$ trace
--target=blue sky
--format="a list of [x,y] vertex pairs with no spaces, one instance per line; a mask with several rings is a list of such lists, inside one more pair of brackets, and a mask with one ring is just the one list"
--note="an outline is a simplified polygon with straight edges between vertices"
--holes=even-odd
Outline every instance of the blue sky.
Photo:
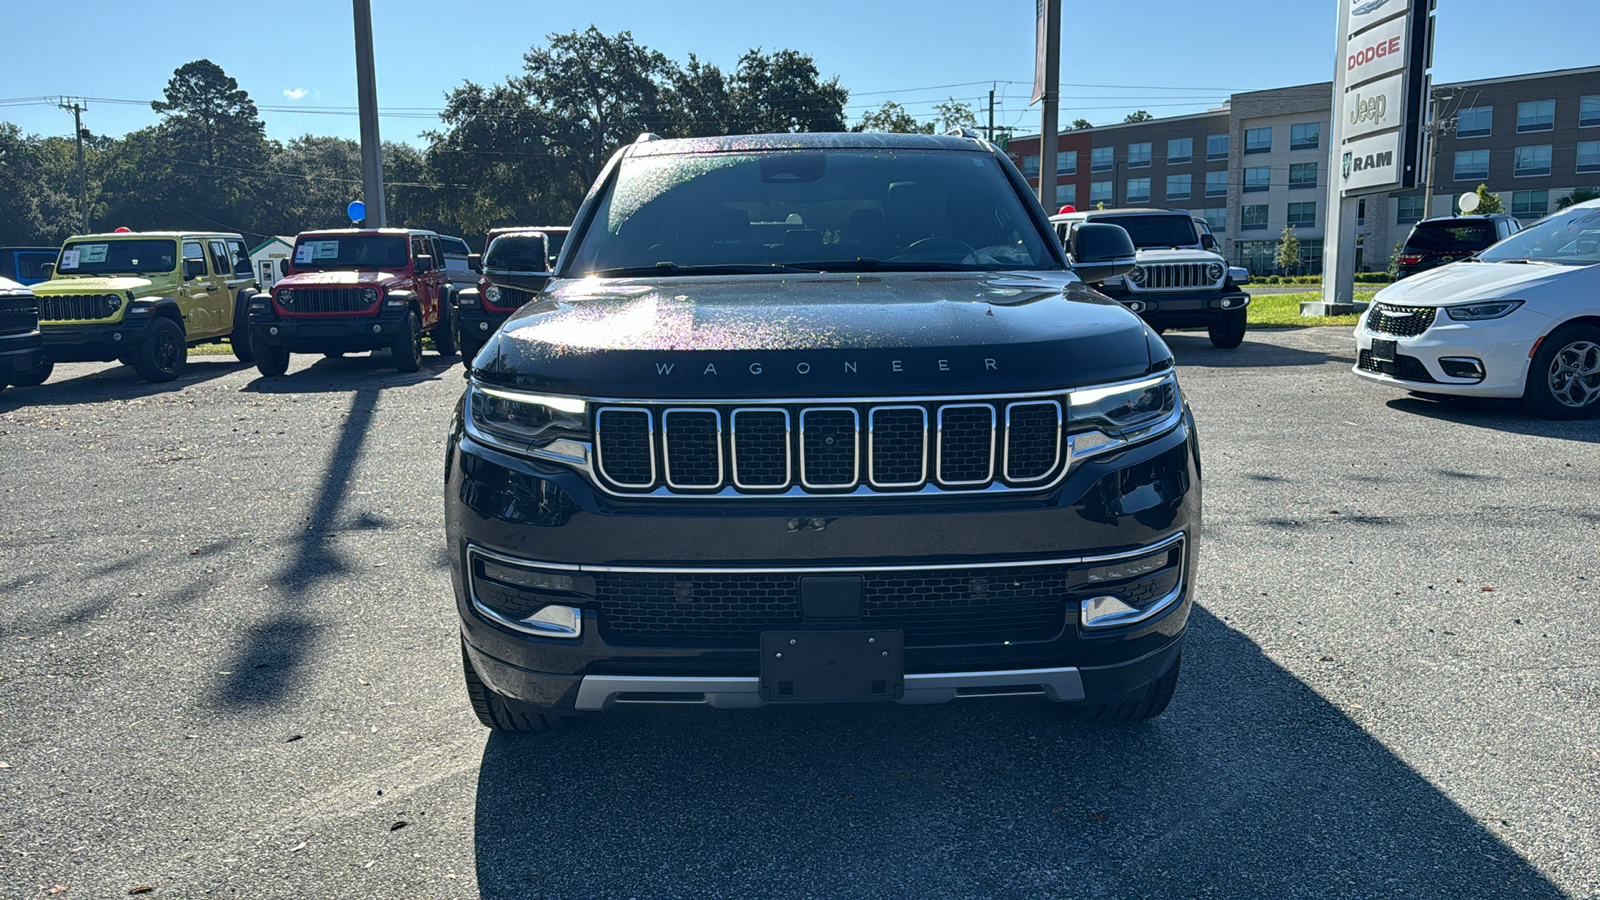
[[[550,33],[595,25],[609,33],[630,29],[638,41],[681,61],[691,51],[728,69],[750,47],[791,48],[814,55],[824,75],[837,75],[852,92],[848,113],[852,119],[889,98],[925,117],[946,95],[985,104],[991,81],[999,81],[997,122],[1036,133],[1039,113],[1026,105],[1032,77],[1033,0],[921,0],[812,0],[803,4],[703,0],[680,2],[531,3],[526,0],[372,0],[383,137],[419,143],[419,133],[434,126],[444,93],[466,80],[495,82],[520,69],[522,53]],[[308,133],[357,137],[351,7],[345,0],[278,0],[272,3],[211,3],[188,7],[148,0],[77,0],[69,8],[40,3],[9,6],[5,75],[0,81],[0,117],[32,133],[71,135],[71,115],[49,106],[5,101],[64,94],[92,97],[85,124],[97,133],[120,135],[156,121],[147,104],[106,102],[156,100],[174,68],[202,55],[225,67],[262,107],[269,136],[281,140]],[[1062,121],[1114,122],[1136,107],[1169,116],[1208,109],[1230,93],[1331,79],[1333,64],[1333,0],[1259,0],[1111,3],[1064,0]],[[1434,79],[1441,82],[1597,64],[1600,60],[1589,29],[1573,26],[1597,21],[1592,0],[1550,0],[1519,6],[1487,0],[1440,0]]]

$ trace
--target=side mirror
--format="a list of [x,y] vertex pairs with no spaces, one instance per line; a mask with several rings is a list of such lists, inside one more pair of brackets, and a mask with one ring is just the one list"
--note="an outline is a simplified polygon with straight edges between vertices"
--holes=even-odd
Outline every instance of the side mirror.
[[469,253],[467,257],[469,269],[475,272],[482,272],[482,261],[481,254],[475,253]]
[[184,261],[184,276],[186,280],[190,280],[201,277],[205,275],[205,261],[202,259],[186,259]]
[[424,273],[433,271],[433,258],[428,255],[419,255],[415,257],[415,270],[420,273]]
[[1206,250],[1216,252],[1218,245],[1214,236],[1210,233],[1203,233],[1200,238],[1201,247]]
[[1130,236],[1122,226],[1105,223],[1084,223],[1075,228],[1071,236],[1069,251],[1073,260],[1073,271],[1087,283],[1094,284],[1125,275],[1136,267],[1135,249]]
[[53,277],[55,270],[55,265],[54,261],[49,263],[44,263],[41,268],[41,272],[44,278],[47,280]]

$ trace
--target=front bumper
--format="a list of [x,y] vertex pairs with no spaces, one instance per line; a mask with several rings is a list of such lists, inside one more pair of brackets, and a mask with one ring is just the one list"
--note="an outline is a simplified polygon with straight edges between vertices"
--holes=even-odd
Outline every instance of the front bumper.
[[40,329],[47,358],[52,362],[73,362],[112,361],[126,354],[144,340],[155,317],[147,315],[143,318],[106,323],[62,324],[41,324]]
[[[1112,456],[1080,463],[1055,489],[1031,496],[944,496],[936,498],[815,498],[716,501],[626,500],[601,494],[571,469],[504,454],[478,444],[457,427],[447,468],[446,524],[459,617],[470,660],[484,682],[502,695],[557,711],[599,709],[617,702],[693,702],[724,706],[759,705],[760,650],[757,640],[654,638],[608,630],[604,612],[584,606],[577,638],[542,637],[509,627],[477,603],[467,584],[469,546],[558,572],[647,569],[686,579],[710,571],[867,572],[880,568],[981,568],[1110,556],[1133,557],[1183,532],[1181,588],[1157,614],[1132,624],[1091,632],[1079,627],[1077,606],[1063,590],[1053,631],[1007,639],[992,629],[974,638],[917,639],[906,629],[904,703],[937,702],[967,695],[1031,693],[1066,702],[1098,702],[1135,691],[1164,675],[1176,660],[1191,608],[1201,501],[1192,419],[1188,415],[1176,430]],[[800,630],[871,630],[870,620],[801,622]]]
[[458,305],[460,328],[463,334],[472,334],[480,342],[485,341],[513,314],[514,310],[500,311],[485,308],[480,304],[462,304]]
[[31,373],[37,370],[45,361],[42,338],[38,331],[21,334],[0,336],[0,382],[6,381],[6,376],[14,374]]
[[298,316],[254,315],[249,319],[252,339],[270,346],[283,346],[293,353],[357,352],[380,349],[391,345],[397,332],[405,326],[406,310],[393,310],[372,314]]
[[1163,291],[1139,292],[1125,290],[1108,291],[1107,295],[1128,306],[1150,324],[1165,328],[1204,327],[1219,321],[1225,313],[1246,308],[1251,300],[1250,295],[1240,290]]
[[[1551,319],[1525,306],[1500,319],[1468,322],[1454,321],[1441,307],[1432,325],[1420,335],[1407,337],[1369,332],[1367,325],[1370,311],[1363,313],[1354,331],[1358,359],[1351,371],[1365,380],[1411,390],[1450,395],[1513,399],[1523,397],[1532,348],[1553,323]],[[1482,379],[1454,377],[1446,373],[1440,361],[1447,359],[1479,360],[1485,373]],[[1396,363],[1392,364],[1377,363],[1371,356],[1374,339],[1396,341]]]

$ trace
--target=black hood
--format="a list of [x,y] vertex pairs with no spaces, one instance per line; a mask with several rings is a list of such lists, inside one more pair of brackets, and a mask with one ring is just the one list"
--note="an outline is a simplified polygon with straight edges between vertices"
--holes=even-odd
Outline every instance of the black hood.
[[550,393],[623,398],[751,398],[1003,393],[1050,389],[1132,378],[1169,365],[1165,348],[1130,311],[1086,287],[1067,271],[1048,272],[782,275],[560,280],[506,321],[478,358],[474,375],[482,381]]

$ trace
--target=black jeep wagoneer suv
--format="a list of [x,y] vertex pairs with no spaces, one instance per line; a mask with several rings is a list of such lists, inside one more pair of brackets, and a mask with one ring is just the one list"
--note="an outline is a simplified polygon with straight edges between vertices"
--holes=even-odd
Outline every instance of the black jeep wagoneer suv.
[[645,136],[613,157],[580,209],[550,285],[503,325],[473,362],[449,444],[446,478],[447,531],[470,701],[490,728],[539,731],[572,714],[628,703],[697,702],[725,708],[810,700],[932,703],[977,696],[1040,694],[1099,721],[1134,721],[1161,713],[1175,688],[1192,591],[1201,502],[1196,434],[1166,346],[1134,314],[1085,285],[1129,271],[1134,251],[1125,232],[1111,224],[1078,229],[1072,271],[1029,185],[998,150],[970,136],[788,135],[677,140]]

